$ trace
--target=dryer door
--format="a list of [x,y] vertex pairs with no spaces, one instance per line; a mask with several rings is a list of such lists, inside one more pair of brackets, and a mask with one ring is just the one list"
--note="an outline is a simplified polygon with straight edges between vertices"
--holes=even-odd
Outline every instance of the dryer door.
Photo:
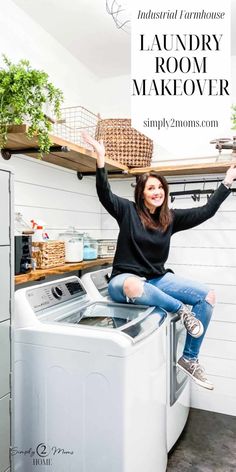
[[176,402],[184,388],[187,382],[189,381],[188,376],[177,368],[177,362],[182,354],[186,336],[186,331],[180,319],[178,314],[171,319],[170,324],[170,406]]

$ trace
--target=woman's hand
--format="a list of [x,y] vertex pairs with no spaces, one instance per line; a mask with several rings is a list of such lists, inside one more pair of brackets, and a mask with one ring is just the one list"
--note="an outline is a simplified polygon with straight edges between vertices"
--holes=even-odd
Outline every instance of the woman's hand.
[[223,182],[225,185],[230,187],[235,179],[236,179],[236,169],[235,165],[231,165],[227,171]]
[[97,157],[97,166],[100,168],[104,167],[105,163],[105,148],[102,140],[97,141],[92,137],[85,131],[84,130],[81,134],[83,139],[86,143],[91,145],[96,153]]

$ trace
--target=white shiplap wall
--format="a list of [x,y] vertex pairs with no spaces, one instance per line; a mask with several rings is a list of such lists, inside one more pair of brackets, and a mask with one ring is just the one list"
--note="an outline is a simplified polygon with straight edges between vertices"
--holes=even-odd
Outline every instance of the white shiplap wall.
[[57,237],[59,232],[68,226],[75,226],[80,232],[87,232],[92,236],[98,238],[101,232],[101,208],[97,197],[94,177],[84,177],[83,180],[78,180],[76,172],[45,163],[41,161],[23,156],[13,156],[9,162],[15,173],[15,211],[21,213],[28,222],[32,219],[37,220],[43,220],[46,224],[50,238]]
[[[212,319],[202,346],[200,360],[205,367],[208,375],[216,386],[213,392],[209,392],[192,384],[192,394],[191,399],[193,407],[210,410],[232,415],[236,415],[236,197],[232,193],[222,205],[214,217],[196,228],[173,235],[168,263],[176,273],[205,283],[216,292],[217,303],[214,310]],[[188,198],[174,202],[176,207],[187,207],[194,206]],[[201,198],[201,204],[206,203],[206,198]]]
[[[191,230],[181,232],[173,236],[170,253],[166,266],[172,268],[176,274],[206,283],[216,292],[217,302],[210,325],[202,346],[200,360],[205,367],[208,375],[215,385],[215,390],[211,392],[196,386],[192,383],[192,407],[204,409],[232,415],[236,415],[236,195],[231,194],[222,205],[214,217],[198,227]],[[118,228],[116,222],[102,208],[102,237],[116,237]],[[133,192],[130,180],[121,180],[117,181],[110,180],[114,192],[121,196],[133,199]],[[189,197],[176,198],[172,206],[178,208],[188,208],[206,204],[206,197],[201,197],[200,202],[195,202]],[[201,188],[201,184],[187,184],[186,189]],[[183,190],[183,187],[170,185],[170,191]],[[215,188],[216,184],[207,184],[206,188]]]

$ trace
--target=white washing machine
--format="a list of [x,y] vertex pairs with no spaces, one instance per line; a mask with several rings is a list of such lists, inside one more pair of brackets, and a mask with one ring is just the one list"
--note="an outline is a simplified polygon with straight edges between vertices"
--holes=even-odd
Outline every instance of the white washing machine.
[[[182,353],[185,341],[186,331],[179,317],[168,314],[167,319],[167,371],[167,388],[166,405],[167,411],[166,415],[167,419],[167,450],[170,451],[178,439],[185,426],[188,417],[190,405],[190,382],[188,376],[186,375],[177,368],[177,362]],[[108,282],[111,274],[112,268],[108,267],[93,272],[87,273],[81,278],[91,298],[95,300],[109,299],[108,288]]]
[[165,472],[167,463],[166,426],[166,314],[163,310],[152,307],[123,305],[104,300],[92,302],[79,279],[74,276],[16,291],[15,312],[13,324],[13,415],[12,472],[105,472]]

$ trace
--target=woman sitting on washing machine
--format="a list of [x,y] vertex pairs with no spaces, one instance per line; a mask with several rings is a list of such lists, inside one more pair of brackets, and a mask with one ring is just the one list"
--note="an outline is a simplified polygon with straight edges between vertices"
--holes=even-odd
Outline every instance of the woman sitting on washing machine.
[[[103,206],[117,221],[120,228],[111,277],[108,287],[109,295],[115,302],[141,304],[161,307],[171,313],[179,314],[187,331],[186,341],[182,357],[178,361],[178,367],[192,378],[197,384],[210,390],[214,388],[213,384],[207,379],[203,368],[199,363],[198,358],[200,347],[204,338],[212,313],[215,301],[215,293],[204,284],[183,278],[174,274],[171,269],[165,269],[164,265],[168,257],[171,237],[174,233],[197,226],[213,216],[230,193],[230,188],[236,176],[236,168],[232,165],[228,170],[223,181],[204,206],[188,209],[168,209],[168,185],[166,180],[163,176],[151,171],[138,177],[135,189],[135,202],[130,201],[113,194],[107,179],[107,175],[104,165],[105,149],[102,141],[97,141],[87,134],[83,133],[84,140],[93,147],[97,155],[97,166],[96,181],[98,197]],[[193,307],[192,313],[186,304]]]

